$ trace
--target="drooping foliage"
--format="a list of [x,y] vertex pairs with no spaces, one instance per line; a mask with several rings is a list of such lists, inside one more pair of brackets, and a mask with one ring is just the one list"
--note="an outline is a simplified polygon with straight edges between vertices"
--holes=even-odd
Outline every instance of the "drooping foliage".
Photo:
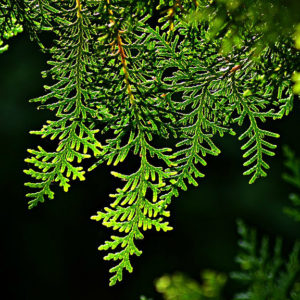
[[[95,59],[90,53],[90,45],[93,40],[93,23],[91,14],[87,8],[83,9],[78,0],[75,7],[71,7],[68,2],[64,8],[59,5],[61,12],[54,6],[45,8],[49,13],[53,12],[55,16],[54,22],[56,36],[60,37],[49,51],[52,55],[52,60],[48,62],[51,67],[49,71],[43,73],[44,76],[51,76],[55,81],[53,85],[45,87],[48,94],[30,101],[40,103],[39,109],[48,109],[55,111],[56,119],[48,122],[41,130],[31,132],[42,136],[59,140],[58,146],[55,151],[50,152],[40,147],[36,150],[28,150],[33,155],[25,161],[32,164],[37,168],[24,171],[37,181],[26,185],[33,188],[39,191],[26,195],[32,199],[29,203],[30,208],[45,200],[45,196],[52,199],[54,195],[51,186],[53,182],[57,182],[68,192],[70,176],[74,179],[84,180],[84,172],[79,164],[82,160],[90,157],[89,150],[95,156],[100,154],[100,143],[95,137],[95,133],[100,130],[92,128],[93,124],[86,124],[85,119],[101,119],[101,114],[94,105],[96,101],[98,93],[89,87],[92,81],[91,75],[97,67]],[[90,28],[89,32],[85,28]]]
[[[274,30],[281,33],[270,39],[270,20],[265,18],[265,5],[256,6],[257,1],[230,1],[230,7],[226,1],[168,0],[153,1],[113,0],[100,1],[88,0],[51,1],[45,0],[10,1],[1,6],[11,19],[16,15],[16,19],[51,57],[49,70],[42,73],[52,83],[45,86],[46,94],[31,100],[39,105],[39,109],[53,110],[53,120],[48,120],[42,129],[31,132],[53,141],[53,147],[48,149],[43,145],[29,151],[30,157],[25,160],[32,166],[24,172],[33,178],[26,185],[33,190],[27,194],[30,208],[47,199],[53,199],[55,183],[67,191],[73,179],[85,180],[84,160],[91,159],[89,172],[103,163],[115,166],[135,159],[137,170],[124,174],[114,170],[111,174],[125,183],[111,195],[111,203],[92,217],[117,233],[98,248],[109,252],[104,259],[118,262],[112,269],[111,286],[122,279],[123,270],[132,271],[130,256],[142,254],[135,241],[143,238],[143,232],[151,228],[167,231],[172,228],[166,219],[169,215],[168,207],[174,197],[191,184],[197,186],[199,179],[204,176],[203,168],[206,164],[206,155],[216,156],[221,152],[214,137],[237,133],[242,143],[245,170],[244,174],[250,176],[250,183],[267,175],[268,158],[275,153],[277,133],[266,130],[263,123],[268,119],[281,119],[292,110],[294,97],[292,79],[300,68],[300,53],[294,46],[294,38],[298,17],[284,6],[291,15],[291,23],[277,22]],[[55,36],[52,47],[46,50],[38,35],[42,30],[51,30]],[[15,23],[0,22],[12,31]],[[275,4],[272,17],[278,12]],[[245,14],[250,17],[247,23],[244,18]]]

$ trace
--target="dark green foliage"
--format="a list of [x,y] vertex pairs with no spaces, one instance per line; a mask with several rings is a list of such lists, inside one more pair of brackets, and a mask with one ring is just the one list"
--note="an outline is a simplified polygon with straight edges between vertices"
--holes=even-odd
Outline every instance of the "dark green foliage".
[[23,31],[23,28],[29,34],[30,38],[38,43],[43,50],[45,48],[40,40],[39,34],[43,31],[47,31],[52,30],[50,23],[54,16],[49,16],[46,12],[49,7],[48,1],[42,0],[2,0],[0,4],[0,53],[8,49],[8,45],[3,43],[8,39],[14,36]]
[[[135,161],[138,168],[125,174],[113,171],[112,175],[125,182],[112,196],[113,201],[91,218],[116,231],[99,249],[109,251],[104,259],[118,261],[112,269],[111,286],[122,279],[123,269],[131,271],[130,255],[141,255],[135,241],[143,238],[143,232],[151,228],[168,231],[171,227],[166,219],[169,215],[168,206],[181,190],[186,190],[189,184],[198,185],[198,179],[204,176],[203,168],[206,164],[206,155],[216,156],[221,152],[214,140],[215,136],[238,133],[246,168],[244,174],[250,176],[250,183],[267,175],[268,157],[274,155],[276,133],[266,130],[263,123],[268,119],[281,119],[292,110],[294,97],[292,86],[292,76],[300,67],[300,54],[293,45],[294,24],[299,21],[295,16],[289,24],[275,24],[281,33],[270,40],[269,20],[262,18],[265,7],[260,5],[255,16],[256,1],[247,1],[245,6],[234,0],[229,8],[225,1],[154,1],[112,0],[101,1],[87,0],[54,1],[42,0],[9,2],[4,8],[12,9],[24,27],[43,49],[51,54],[50,69],[42,73],[51,83],[45,86],[46,94],[30,101],[39,103],[39,108],[54,111],[54,119],[33,133],[54,141],[54,147],[38,146],[25,161],[32,166],[24,172],[34,179],[25,185],[35,190],[27,194],[30,208],[54,196],[53,186],[57,182],[65,191],[69,190],[71,179],[85,180],[85,172],[82,161],[89,158],[93,159],[89,172],[103,163],[115,166],[122,162]],[[39,39],[39,32],[50,28],[55,35],[52,47],[46,50]],[[245,18],[238,18],[239,14],[252,15],[247,24],[239,29]],[[13,21],[8,28],[13,31]]]
[[[282,251],[282,241],[278,237],[274,243],[269,241],[269,238],[263,237],[259,242],[256,236],[256,231],[247,227],[242,221],[238,221],[238,231],[240,236],[239,247],[239,252],[235,260],[239,264],[240,270],[230,274],[231,279],[237,280],[240,284],[240,288],[241,292],[234,296],[234,300],[270,300],[293,300],[300,299],[299,279],[300,271],[299,253],[300,251],[300,243],[296,242],[291,253],[287,259],[283,258]],[[159,278],[156,282],[156,290],[163,295],[164,300],[200,300],[211,299],[220,300],[225,299],[223,296],[223,290],[226,279],[226,275],[212,271],[206,271],[202,273],[203,284],[201,284],[185,275],[178,273],[171,276],[165,275]]]
[[214,0],[206,2],[211,4],[208,6],[201,5],[204,1],[198,1],[199,5],[202,9],[197,12],[191,12],[189,16],[192,20],[197,21],[210,20],[209,37],[214,40],[222,31],[225,37],[222,41],[222,50],[230,54],[233,45],[240,47],[245,44],[244,35],[245,31],[251,31],[254,36],[259,36],[263,39],[257,41],[257,50],[258,52],[265,47],[265,44],[273,44],[281,37],[293,35],[295,31],[295,24],[300,23],[299,8],[299,4],[298,0],[283,1],[279,0],[274,1],[272,0],[261,1],[251,0],[234,0],[230,1],[224,0]]
[[[286,146],[282,149],[284,150],[284,154],[286,158],[285,163],[288,173],[284,173],[283,175],[283,179],[299,190],[300,188],[300,160],[291,149],[287,146]],[[292,202],[292,206],[288,207],[285,208],[285,212],[295,219],[295,221],[300,221],[300,199],[299,194],[293,193],[292,192],[289,196],[290,201]]]
[[236,295],[234,299],[239,300],[249,299],[254,300],[268,300],[266,299],[283,300],[300,299],[299,282],[299,276],[300,266],[299,259],[300,243],[296,242],[290,255],[286,262],[281,258],[282,243],[281,239],[276,239],[274,245],[270,243],[268,237],[263,237],[260,244],[257,243],[256,232],[248,228],[240,221],[238,223],[238,230],[241,237],[239,244],[240,248],[240,252],[236,260],[240,265],[241,271],[232,273],[231,277],[239,281],[247,286],[247,290]]
[[0,54],[8,49],[8,45],[4,42],[8,39],[21,32],[22,32],[22,25],[18,23],[17,14],[15,9],[14,2],[9,0],[5,0],[0,3]]

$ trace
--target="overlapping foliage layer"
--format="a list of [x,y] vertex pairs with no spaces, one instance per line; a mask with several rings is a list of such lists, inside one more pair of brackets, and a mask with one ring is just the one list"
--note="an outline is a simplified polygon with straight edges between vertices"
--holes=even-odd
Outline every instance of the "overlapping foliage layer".
[[10,1],[8,1],[1,4],[0,9],[0,54],[8,49],[8,45],[4,43],[6,39],[7,40],[18,33],[22,32],[22,27],[17,21],[16,12],[13,8],[13,3]]
[[[116,189],[109,206],[98,212],[93,218],[117,232],[99,248],[110,252],[104,259],[118,261],[112,269],[111,286],[122,279],[123,270],[132,271],[130,256],[142,254],[136,245],[136,240],[143,238],[143,232],[152,228],[167,231],[172,229],[166,219],[169,215],[168,207],[172,199],[191,184],[197,186],[199,179],[204,176],[202,167],[206,165],[205,157],[219,155],[220,151],[214,140],[215,135],[237,134],[242,143],[245,170],[244,174],[250,176],[250,183],[267,174],[269,156],[274,156],[275,140],[279,135],[264,128],[264,122],[268,119],[281,119],[292,110],[294,97],[291,78],[300,67],[300,54],[294,46],[295,24],[299,21],[297,16],[291,17],[293,24],[276,24],[279,35],[270,38],[270,20],[265,18],[265,6],[257,5],[256,1],[230,1],[231,6],[222,1],[194,0],[158,1],[108,0],[104,1],[88,0],[51,1],[45,0],[5,1],[1,5],[2,17],[10,19],[0,23],[3,38],[6,31],[13,32],[22,24],[43,49],[51,54],[50,68],[43,73],[53,84],[45,86],[46,94],[30,101],[39,103],[39,108],[53,111],[53,120],[48,120],[44,128],[31,132],[54,141],[56,149],[49,151],[43,146],[28,151],[32,155],[25,161],[33,166],[24,172],[34,179],[25,184],[34,190],[29,193],[29,208],[54,197],[53,187],[56,183],[67,192],[73,179],[85,180],[83,160],[92,159],[89,171],[104,163],[115,165],[135,159],[138,166],[132,173],[122,174],[115,171],[111,174],[124,182],[123,186]],[[42,30],[51,30],[55,35],[52,47],[45,50],[39,34]],[[272,6],[274,10],[272,16],[276,16],[278,6]],[[242,17],[247,14],[249,21],[245,23]]]

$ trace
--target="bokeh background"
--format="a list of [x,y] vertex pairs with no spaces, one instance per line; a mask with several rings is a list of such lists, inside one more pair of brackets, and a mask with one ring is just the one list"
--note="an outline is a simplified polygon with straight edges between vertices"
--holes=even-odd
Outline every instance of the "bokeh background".
[[[283,164],[282,145],[287,144],[300,155],[300,103],[298,99],[291,115],[280,121],[269,122],[266,126],[281,134],[276,157],[269,159],[271,166],[268,177],[250,186],[243,175],[241,144],[235,137],[228,136],[216,142],[223,150],[219,157],[209,158],[205,172],[207,176],[199,182],[199,186],[181,194],[172,204],[170,222],[175,229],[168,233],[146,232],[144,240],[137,243],[143,250],[143,256],[133,260],[134,270],[133,274],[126,273],[123,282],[114,287],[108,287],[110,263],[103,261],[103,253],[96,249],[112,233],[100,224],[89,218],[109,203],[108,194],[114,191],[117,181],[111,177],[109,168],[102,166],[88,175],[86,182],[74,182],[68,194],[56,188],[55,200],[49,201],[32,210],[28,210],[25,195],[28,191],[23,185],[28,179],[22,170],[28,167],[24,161],[27,156],[26,149],[36,147],[40,141],[39,137],[30,135],[28,131],[40,128],[47,118],[53,118],[48,112],[37,111],[34,104],[30,104],[28,100],[43,94],[41,71],[47,69],[47,56],[41,53],[37,46],[24,33],[10,40],[10,50],[0,56],[0,132],[1,136],[0,159],[1,208],[0,216],[1,244],[0,269],[2,274],[0,298],[12,300],[16,299],[27,300],[73,299],[138,300],[141,294],[159,300],[162,296],[156,292],[153,284],[154,280],[164,274],[181,271],[196,279],[200,279],[200,272],[206,268],[226,273],[237,268],[234,259],[238,249],[237,244],[236,219],[241,218],[248,224],[258,229],[259,234],[268,234],[272,237],[283,236],[288,253],[295,239],[299,236],[300,227],[282,212],[282,208],[289,204],[288,195],[294,189],[282,180]],[[230,299],[236,288],[235,284],[229,281],[224,294]]]

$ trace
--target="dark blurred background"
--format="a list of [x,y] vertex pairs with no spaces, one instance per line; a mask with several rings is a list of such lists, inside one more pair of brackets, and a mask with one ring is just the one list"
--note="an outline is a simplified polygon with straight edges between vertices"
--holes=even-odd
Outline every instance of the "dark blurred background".
[[[234,260],[237,250],[236,218],[241,218],[248,224],[257,228],[260,234],[279,235],[283,237],[288,249],[299,234],[300,227],[289,218],[282,213],[282,207],[288,204],[288,194],[294,189],[282,181],[283,166],[282,145],[287,144],[300,155],[299,123],[300,119],[300,103],[296,100],[294,111],[282,121],[271,122],[266,125],[281,134],[276,157],[268,160],[271,165],[268,178],[259,180],[253,185],[248,184],[248,178],[243,176],[241,145],[237,138],[228,136],[217,141],[223,151],[219,157],[208,159],[208,165],[205,170],[206,176],[200,183],[198,188],[191,188],[172,203],[170,221],[175,230],[168,233],[146,232],[144,240],[137,243],[143,251],[143,256],[133,260],[134,274],[125,273],[123,282],[113,287],[108,287],[110,263],[103,261],[103,253],[96,249],[112,233],[100,224],[89,219],[97,211],[108,205],[109,199],[108,194],[114,191],[116,181],[112,179],[106,166],[102,166],[93,172],[88,174],[86,182],[74,182],[68,194],[56,188],[55,200],[47,202],[29,211],[25,197],[27,190],[23,184],[29,179],[22,171],[27,166],[24,160],[27,156],[26,149],[36,147],[40,142],[39,137],[30,135],[29,130],[39,129],[47,118],[53,118],[48,112],[37,111],[35,106],[27,101],[32,98],[43,94],[43,83],[40,72],[47,68],[46,62],[47,58],[29,39],[25,32],[10,41],[10,49],[0,56],[0,130],[1,136],[0,159],[1,205],[0,226],[1,230],[0,269],[2,274],[0,299],[44,300],[57,299],[71,300],[75,299],[136,300],[143,294],[158,300],[162,297],[155,292],[153,281],[163,274],[181,271],[196,279],[200,279],[200,272],[204,269],[228,272],[237,268]],[[225,292],[229,299],[235,291],[235,285],[229,281]],[[10,296],[2,298],[6,294]]]

